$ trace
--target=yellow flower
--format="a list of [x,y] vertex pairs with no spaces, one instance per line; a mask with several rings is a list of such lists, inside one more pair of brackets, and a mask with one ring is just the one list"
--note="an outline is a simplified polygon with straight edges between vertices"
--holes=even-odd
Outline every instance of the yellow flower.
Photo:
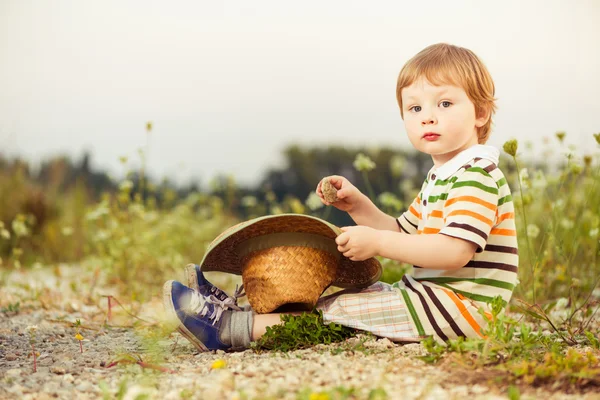
[[517,151],[518,147],[518,143],[517,140],[513,139],[504,143],[503,148],[504,151],[508,154],[514,157],[516,156]]
[[211,366],[211,369],[221,369],[226,367],[226,361],[222,359],[218,359],[214,361]]
[[322,393],[314,393],[314,392],[310,394],[309,399],[310,400],[329,400],[330,398],[330,396],[326,393],[320,392]]
[[85,338],[78,332],[75,336],[76,339],[80,341],[81,341]]

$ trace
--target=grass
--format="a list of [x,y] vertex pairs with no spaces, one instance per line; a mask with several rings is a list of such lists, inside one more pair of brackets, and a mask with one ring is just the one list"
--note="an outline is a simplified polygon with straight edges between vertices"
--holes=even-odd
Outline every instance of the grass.
[[[517,140],[506,142],[501,166],[513,191],[520,249],[519,284],[509,305],[510,312],[506,314],[496,304],[493,322],[487,327],[485,339],[451,340],[444,347],[430,340],[424,342],[428,354],[422,359],[431,363],[453,362],[474,367],[494,368],[506,374],[512,385],[509,396],[519,398],[519,384],[546,384],[550,382],[559,387],[580,387],[598,386],[600,338],[597,333],[600,295],[600,134],[593,135],[598,147],[587,154],[577,154],[565,144],[565,134],[561,132],[554,137],[563,154],[560,162],[549,162],[552,155],[543,150],[544,160],[535,162],[522,153]],[[105,194],[99,202],[89,202],[79,189],[61,196],[63,213],[41,230],[36,228],[37,216],[17,212],[13,219],[0,224],[0,266],[3,282],[7,271],[45,260],[49,253],[63,254],[65,259],[79,264],[104,284],[114,288],[122,303],[134,305],[147,300],[165,280],[179,275],[182,265],[201,259],[206,245],[222,231],[238,221],[227,205],[235,195],[234,182],[228,181],[229,200],[203,193],[194,193],[177,202],[171,192],[152,195],[150,184],[144,189],[151,194],[144,198],[133,190],[134,185],[126,179],[116,194]],[[286,316],[281,326],[269,328],[266,335],[253,346],[258,351],[271,350],[288,351],[321,343],[339,342],[357,334],[353,330],[333,324],[325,326],[319,313],[310,313],[298,317]],[[243,203],[261,213],[299,212],[322,216],[327,215],[310,196],[305,202],[289,197],[279,203],[272,194],[266,196],[266,204],[257,204],[256,199],[242,199]],[[391,188],[378,196],[368,193],[385,212],[398,215],[402,205],[400,189]],[[31,185],[20,175],[0,176],[0,189],[10,186],[15,193],[14,199],[27,198]],[[383,281],[393,283],[411,271],[411,266],[383,259]],[[23,311],[26,300],[11,300],[0,305],[2,313],[13,315]],[[378,168],[365,154],[354,165],[362,173]],[[324,393],[331,398],[345,398],[346,392]],[[366,351],[364,347],[356,346],[342,351]],[[309,399],[320,394],[307,391]],[[127,306],[134,313],[136,308]]]

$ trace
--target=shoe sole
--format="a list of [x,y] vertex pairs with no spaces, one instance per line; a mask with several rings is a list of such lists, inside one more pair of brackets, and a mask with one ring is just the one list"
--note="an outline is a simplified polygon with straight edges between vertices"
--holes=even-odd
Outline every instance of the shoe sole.
[[177,331],[195,346],[200,352],[205,352],[210,350],[190,332],[180,321],[175,309],[172,298],[172,285],[173,281],[171,280],[166,282],[163,286],[163,305],[168,315],[169,320],[174,321],[178,321]]
[[188,286],[189,287],[194,290],[199,291],[198,280],[195,264],[188,264],[185,268],[185,276],[187,280]]

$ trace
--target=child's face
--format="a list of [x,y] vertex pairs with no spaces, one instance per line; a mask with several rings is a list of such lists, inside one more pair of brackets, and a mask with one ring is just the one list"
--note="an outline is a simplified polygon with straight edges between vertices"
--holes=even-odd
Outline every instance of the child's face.
[[462,88],[451,85],[433,86],[427,79],[422,78],[405,87],[401,92],[405,125],[409,139],[415,148],[420,151],[431,155],[436,166],[442,165],[464,150],[478,143],[477,128],[483,126],[488,118],[483,117],[479,118],[475,115],[475,107]]

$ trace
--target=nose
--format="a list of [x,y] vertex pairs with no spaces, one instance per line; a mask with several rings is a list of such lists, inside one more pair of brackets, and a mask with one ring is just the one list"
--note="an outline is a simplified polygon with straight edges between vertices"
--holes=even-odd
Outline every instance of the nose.
[[429,115],[423,115],[421,124],[424,126],[435,124],[437,121],[435,117],[431,112]]

